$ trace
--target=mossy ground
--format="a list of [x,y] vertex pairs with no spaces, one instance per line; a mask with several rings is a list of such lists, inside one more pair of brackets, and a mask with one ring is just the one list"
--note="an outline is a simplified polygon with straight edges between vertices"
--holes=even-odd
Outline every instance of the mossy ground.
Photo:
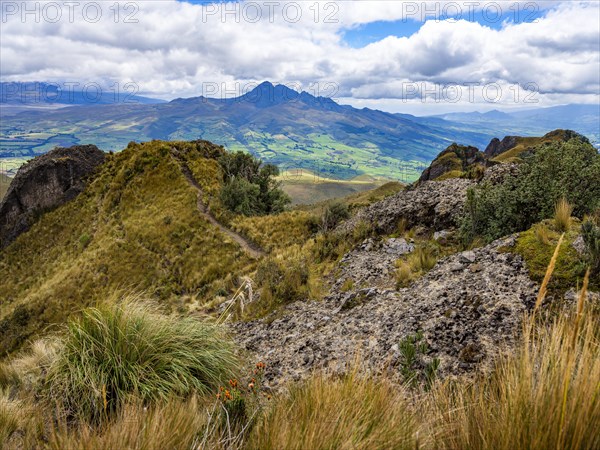
[[[526,265],[532,279],[538,282],[543,280],[548,266],[553,255],[561,233],[555,229],[551,219],[542,221],[521,234],[518,238],[515,248],[510,250],[515,252],[524,258]],[[581,286],[586,269],[586,263],[584,257],[578,253],[572,244],[580,234],[581,224],[579,220],[572,218],[572,222],[559,251],[557,262],[548,289],[552,292],[560,294],[574,287]],[[591,279],[590,289],[597,289],[600,285],[598,280]]]

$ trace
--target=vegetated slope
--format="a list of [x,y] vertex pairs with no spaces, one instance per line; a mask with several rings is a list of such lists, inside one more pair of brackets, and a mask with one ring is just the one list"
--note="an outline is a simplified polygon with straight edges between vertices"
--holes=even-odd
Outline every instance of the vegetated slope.
[[72,312],[121,292],[144,291],[167,306],[186,311],[196,308],[199,300],[213,297],[216,292],[228,292],[236,287],[235,277],[243,273],[252,262],[246,252],[233,240],[203,218],[197,209],[196,190],[187,181],[178,162],[171,155],[172,148],[177,148],[190,166],[207,199],[218,194],[221,181],[219,165],[214,157],[224,150],[207,142],[191,143],[166,143],[158,141],[139,145],[133,144],[119,154],[107,155],[107,160],[82,194],[74,200],[42,216],[33,227],[0,253],[0,276],[2,280],[0,320],[0,354],[16,349],[32,334],[62,322]]

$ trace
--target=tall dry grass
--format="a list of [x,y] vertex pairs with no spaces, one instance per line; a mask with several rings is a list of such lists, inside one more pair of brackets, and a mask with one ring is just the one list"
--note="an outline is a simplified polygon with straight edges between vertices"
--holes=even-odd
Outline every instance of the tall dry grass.
[[590,450],[600,448],[600,347],[600,336],[597,317],[587,312],[584,306],[585,288],[581,292],[576,313],[569,316],[561,315],[546,323],[531,324],[532,316],[526,320],[523,327],[523,341],[513,354],[500,359],[490,377],[481,377],[474,383],[449,382],[441,385],[432,393],[433,428],[439,431],[435,446],[450,449],[493,449],[497,450],[530,449]]
[[414,449],[417,441],[417,419],[405,397],[403,388],[384,379],[374,379],[359,375],[356,370],[342,378],[329,377],[322,374],[315,374],[305,382],[291,386],[289,392],[277,398],[271,406],[258,421],[249,438],[248,448],[259,449],[299,449]]
[[554,223],[556,230],[563,233],[569,230],[571,223],[571,216],[573,212],[573,206],[567,201],[565,197],[563,197],[555,204],[554,217]]

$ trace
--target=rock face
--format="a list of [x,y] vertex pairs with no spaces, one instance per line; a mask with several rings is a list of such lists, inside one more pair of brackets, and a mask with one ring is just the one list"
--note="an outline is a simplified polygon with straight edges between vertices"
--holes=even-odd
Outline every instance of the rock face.
[[517,145],[518,136],[505,136],[501,141],[497,138],[493,138],[486,148],[484,152],[485,156],[490,159],[495,157],[513,148]]
[[442,181],[427,181],[410,190],[402,191],[381,201],[375,203],[360,211],[351,219],[339,226],[338,232],[351,231],[361,220],[373,225],[377,232],[386,234],[395,231],[400,220],[404,219],[408,228],[418,225],[431,228],[437,231],[455,227],[460,216],[464,205],[466,201],[467,189],[476,183],[472,180],[456,178]]
[[[407,288],[397,291],[383,287],[361,286],[343,293],[335,283],[329,295],[323,302],[297,302],[288,306],[283,315],[271,322],[261,321],[237,323],[232,325],[235,337],[242,346],[267,364],[266,380],[273,388],[286,379],[299,379],[317,367],[341,373],[358,355],[375,374],[386,370],[391,376],[401,378],[401,357],[399,346],[403,339],[420,331],[428,345],[427,358],[440,360],[438,375],[442,377],[466,373],[477,367],[486,368],[503,348],[509,349],[519,331],[523,313],[533,306],[538,286],[530,280],[521,258],[510,253],[500,252],[499,248],[513,245],[516,238],[510,237],[472,251],[455,254],[439,262],[430,272]],[[374,266],[372,272],[377,285],[383,286],[381,272]],[[348,254],[340,264],[351,265],[350,260],[356,261],[356,255]],[[372,279],[367,275],[360,275],[367,283]],[[378,250],[384,255],[387,245]]]
[[423,181],[432,180],[454,173],[467,171],[470,167],[476,164],[486,166],[486,156],[475,147],[459,145],[454,143],[440,153],[427,169],[422,174],[419,181]]
[[68,148],[57,148],[46,154],[34,159],[19,169],[0,205],[0,248],[4,248],[30,227],[36,216],[44,212],[57,207],[75,198],[85,188],[85,180],[98,166],[104,162],[105,154],[94,145],[87,145]]

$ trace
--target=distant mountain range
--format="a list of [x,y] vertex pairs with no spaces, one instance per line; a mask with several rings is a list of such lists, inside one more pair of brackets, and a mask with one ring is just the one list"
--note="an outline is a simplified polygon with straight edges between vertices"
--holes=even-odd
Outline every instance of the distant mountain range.
[[17,108],[30,107],[86,105],[98,105],[124,103],[141,104],[165,103],[166,101],[135,95],[136,87],[133,83],[128,86],[102,87],[98,84],[92,83],[86,85],[62,83],[26,82],[0,82],[0,106],[5,107],[13,107]]
[[393,114],[371,109],[340,105],[329,98],[317,97],[305,92],[300,93],[281,85],[265,82],[243,96],[229,99],[219,99],[200,97],[174,100],[165,104],[141,96],[137,103],[117,102],[67,107],[53,110],[25,110],[16,114],[6,113],[9,102],[1,103],[2,121],[0,128],[0,158],[28,158],[59,146],[93,143],[104,150],[121,150],[129,141],[206,139],[223,145],[232,150],[247,150],[283,168],[304,168],[327,177],[350,178],[364,174],[378,177],[414,180],[437,154],[454,141],[484,149],[492,138],[508,135],[540,135],[557,128],[571,128],[587,136],[595,143],[599,140],[600,109],[592,106],[573,105],[507,114],[499,111],[484,113],[459,113],[428,117],[418,117],[406,114]]

